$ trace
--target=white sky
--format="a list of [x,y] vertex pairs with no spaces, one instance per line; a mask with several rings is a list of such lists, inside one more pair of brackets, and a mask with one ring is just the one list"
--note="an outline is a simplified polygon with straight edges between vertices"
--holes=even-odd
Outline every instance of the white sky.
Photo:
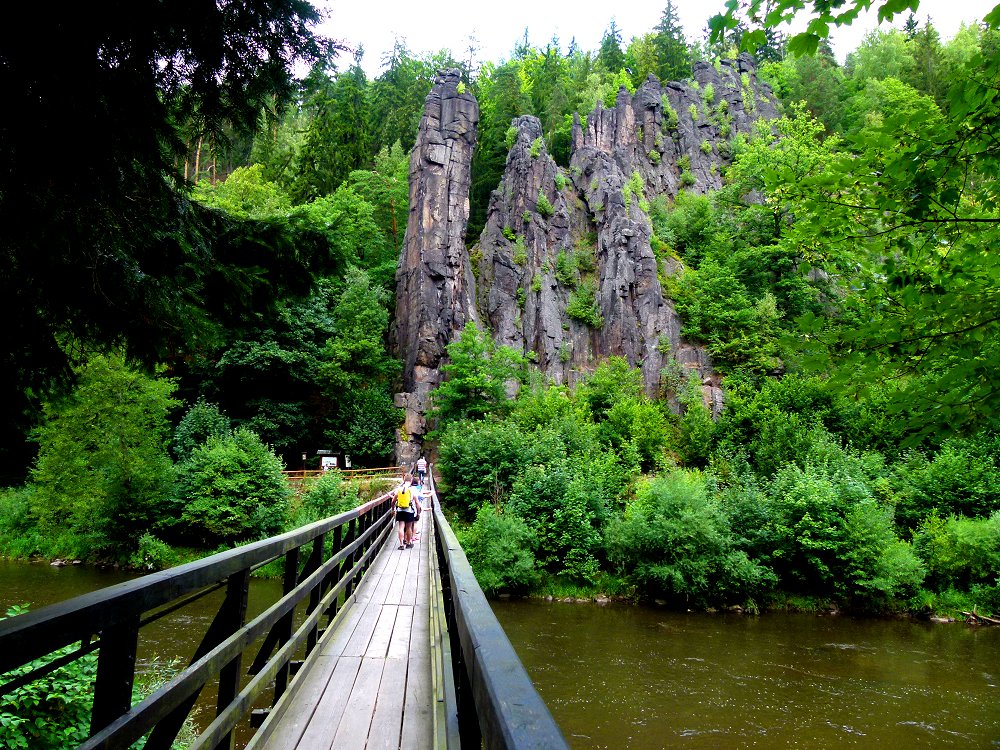
[[[658,22],[667,0],[637,0],[609,6],[589,0],[467,0],[463,3],[428,2],[417,0],[314,0],[315,5],[330,14],[320,31],[353,47],[364,46],[362,66],[370,78],[380,74],[382,56],[391,49],[396,35],[405,39],[409,49],[416,54],[449,48],[456,59],[464,59],[470,33],[478,40],[480,63],[508,58],[516,42],[521,39],[527,26],[531,44],[542,47],[556,34],[564,52],[573,36],[582,50],[596,51],[613,15],[624,42],[650,31]],[[917,16],[921,24],[928,14],[944,40],[952,37],[962,21],[981,19],[999,0],[921,0]],[[687,38],[699,40],[710,16],[722,10],[725,0],[674,0]],[[875,26],[876,13],[870,11],[849,27],[834,29],[830,40],[840,62],[859,44],[865,32]],[[896,15],[892,25],[900,27],[908,14]],[[349,64],[348,57],[342,57],[343,64]]]

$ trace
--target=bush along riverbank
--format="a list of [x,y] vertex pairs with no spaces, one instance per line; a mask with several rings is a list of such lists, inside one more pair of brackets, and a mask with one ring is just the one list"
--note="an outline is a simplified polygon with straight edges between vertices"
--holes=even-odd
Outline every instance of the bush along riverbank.
[[679,610],[739,607],[747,612],[775,609],[962,617],[961,613],[1000,614],[1000,440],[991,432],[907,450],[857,449],[849,436],[871,434],[881,417],[838,398],[823,381],[790,376],[737,392],[716,423],[692,406],[677,416],[647,400],[625,365],[603,365],[573,393],[555,385],[528,386],[504,409],[480,419],[459,419],[440,427],[439,479],[462,543],[486,593],[657,602]]

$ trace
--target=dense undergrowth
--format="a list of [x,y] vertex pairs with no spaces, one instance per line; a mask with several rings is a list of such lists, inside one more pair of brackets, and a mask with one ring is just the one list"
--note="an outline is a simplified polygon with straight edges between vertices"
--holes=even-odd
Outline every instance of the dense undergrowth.
[[442,429],[438,475],[465,549],[483,588],[488,592],[576,597],[603,594],[634,600],[657,600],[676,608],[837,608],[866,613],[1000,611],[1000,441],[993,432],[946,440],[939,446],[883,451],[854,448],[850,436],[867,433],[884,416],[838,396],[823,379],[790,375],[735,387],[726,410],[716,423],[706,418],[700,401],[689,402],[681,416],[643,395],[638,373],[619,360],[610,360],[574,393],[560,386],[534,384],[492,418],[449,422]]

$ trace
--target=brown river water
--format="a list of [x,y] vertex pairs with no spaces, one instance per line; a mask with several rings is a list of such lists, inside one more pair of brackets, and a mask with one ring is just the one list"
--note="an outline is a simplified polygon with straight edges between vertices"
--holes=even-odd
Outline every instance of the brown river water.
[[573,748],[839,748],[1000,748],[1000,628],[971,628],[962,623],[945,624],[777,613],[754,617],[731,614],[672,613],[658,608],[617,605],[573,604],[533,601],[493,601],[493,609],[540,693]]
[[[508,600],[493,602],[494,611],[542,696],[573,748],[652,750],[656,748],[1000,748],[1000,628],[972,628],[965,625],[775,613],[754,617],[730,614],[673,613],[653,607]],[[34,609],[131,578],[128,574],[85,567],[54,568],[42,563],[29,564],[0,561],[0,614],[10,605],[30,602]],[[217,606],[216,592],[164,624],[153,624],[140,643],[140,668],[152,658],[190,657]],[[249,617],[278,596],[280,581],[252,581]]]

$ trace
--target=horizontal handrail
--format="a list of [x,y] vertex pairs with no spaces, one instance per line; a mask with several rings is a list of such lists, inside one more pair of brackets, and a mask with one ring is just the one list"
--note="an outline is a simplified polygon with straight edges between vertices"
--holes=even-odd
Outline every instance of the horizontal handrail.
[[[220,699],[215,720],[198,741],[198,747],[229,747],[229,734],[262,692],[275,685],[275,702],[287,684],[291,659],[304,645],[307,655],[317,641],[320,618],[336,616],[340,596],[350,596],[392,528],[391,492],[344,513],[274,537],[0,621],[0,675],[71,644],[82,642],[84,646],[69,655],[75,659],[95,649],[90,637],[96,633],[99,658],[90,739],[80,748],[126,747],[153,729],[147,747],[168,747],[204,685],[218,677]],[[157,619],[158,614],[198,597],[193,592],[221,585],[227,588],[226,598],[190,664],[139,705],[130,706],[131,685],[134,678],[136,645],[142,625]],[[244,623],[250,571],[284,556],[285,567],[284,595],[249,623]],[[241,689],[241,656],[264,635],[264,639],[251,670],[255,676]],[[305,621],[292,633],[292,614],[308,598]],[[22,677],[0,685],[0,696],[24,683]],[[330,531],[337,532],[329,554],[324,543]],[[300,566],[300,550],[307,544],[312,550]]]
[[442,575],[452,659],[455,669],[457,708],[462,746],[510,750],[568,750],[569,746],[544,702],[539,695],[496,617],[476,579],[456,536],[448,523],[435,496],[432,508],[438,557]]

